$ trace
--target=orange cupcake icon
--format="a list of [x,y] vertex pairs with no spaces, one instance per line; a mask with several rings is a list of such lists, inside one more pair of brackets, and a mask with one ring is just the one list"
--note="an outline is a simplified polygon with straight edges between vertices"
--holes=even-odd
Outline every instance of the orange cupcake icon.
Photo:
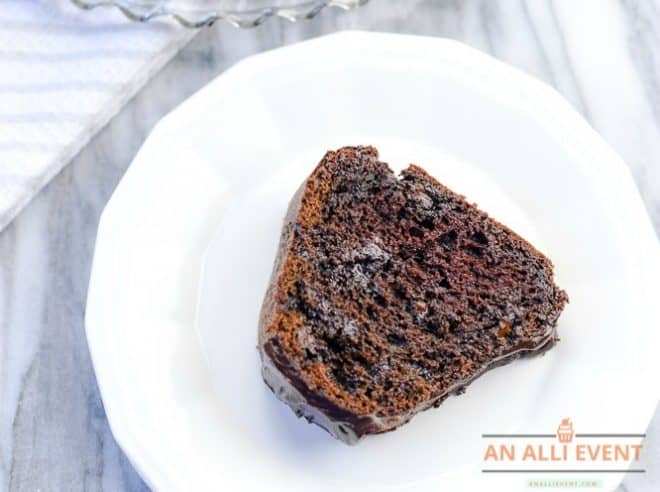
[[570,418],[563,418],[557,429],[557,435],[559,442],[566,443],[571,443],[573,436],[573,427]]

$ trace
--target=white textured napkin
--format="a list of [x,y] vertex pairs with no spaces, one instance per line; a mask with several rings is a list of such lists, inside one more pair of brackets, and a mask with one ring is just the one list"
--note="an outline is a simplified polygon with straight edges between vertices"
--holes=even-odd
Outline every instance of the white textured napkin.
[[0,230],[5,227],[20,210],[88,141],[154,73],[166,63],[195,33],[172,23],[137,24],[129,21],[113,8],[99,8],[93,11],[81,11],[67,0],[3,0],[0,4]]

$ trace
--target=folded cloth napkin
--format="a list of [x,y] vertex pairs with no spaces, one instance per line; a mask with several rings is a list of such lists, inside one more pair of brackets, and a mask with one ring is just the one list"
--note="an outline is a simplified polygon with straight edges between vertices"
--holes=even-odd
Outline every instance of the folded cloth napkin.
[[167,21],[142,24],[130,22],[114,8],[100,8],[90,11],[82,11],[66,0],[4,0],[0,5],[0,230],[5,227],[20,210],[89,140],[156,71],[161,68],[195,33]]

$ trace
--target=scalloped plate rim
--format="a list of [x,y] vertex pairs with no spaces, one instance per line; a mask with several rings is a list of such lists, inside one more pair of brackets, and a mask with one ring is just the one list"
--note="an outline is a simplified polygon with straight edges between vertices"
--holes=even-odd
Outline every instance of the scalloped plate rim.
[[433,43],[445,50],[459,50],[476,65],[489,64],[511,77],[519,84],[525,85],[553,104],[560,119],[574,130],[574,135],[594,145],[588,150],[607,157],[604,162],[607,173],[622,180],[621,185],[628,188],[628,208],[633,211],[639,228],[638,232],[646,251],[651,252],[647,271],[650,275],[659,272],[657,240],[627,167],[609,147],[563,99],[550,87],[517,70],[475,50],[454,41],[403,35],[372,34],[356,32],[343,32],[254,56],[240,62],[197,93],[187,102],[165,117],[155,128],[110,199],[101,217],[90,283],[86,317],[86,330],[91,355],[109,421],[114,434],[123,449],[148,483],[153,487],[162,490],[175,490],[166,473],[148,458],[151,453],[130,429],[139,430],[131,423],[130,402],[124,401],[112,377],[115,370],[111,355],[104,350],[104,338],[112,329],[112,315],[105,319],[103,293],[110,286],[121,287],[112,283],[108,265],[114,257],[110,251],[126,233],[121,202],[130,196],[129,187],[135,187],[144,172],[145,161],[157,150],[153,146],[157,135],[170,133],[176,126],[177,117],[204,98],[207,91],[220,90],[222,78],[237,77],[258,69],[260,64],[281,55],[286,50],[311,50],[312,46],[321,47],[344,42],[359,43],[372,36],[384,42],[387,38],[398,43]]

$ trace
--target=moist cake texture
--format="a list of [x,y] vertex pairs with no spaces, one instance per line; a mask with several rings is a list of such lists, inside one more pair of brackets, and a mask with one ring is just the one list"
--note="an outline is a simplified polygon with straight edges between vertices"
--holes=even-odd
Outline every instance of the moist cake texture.
[[516,234],[428,175],[423,169],[412,164],[397,177],[385,163],[379,161],[374,147],[346,147],[328,153],[293,197],[284,224],[278,254],[261,313],[259,339],[263,378],[270,388],[298,414],[319,425],[341,440],[352,444],[364,435],[389,431],[408,421],[417,412],[440,404],[448,395],[457,393],[486,370],[519,357],[542,352],[556,343],[556,321],[569,298],[554,282],[551,261]]

